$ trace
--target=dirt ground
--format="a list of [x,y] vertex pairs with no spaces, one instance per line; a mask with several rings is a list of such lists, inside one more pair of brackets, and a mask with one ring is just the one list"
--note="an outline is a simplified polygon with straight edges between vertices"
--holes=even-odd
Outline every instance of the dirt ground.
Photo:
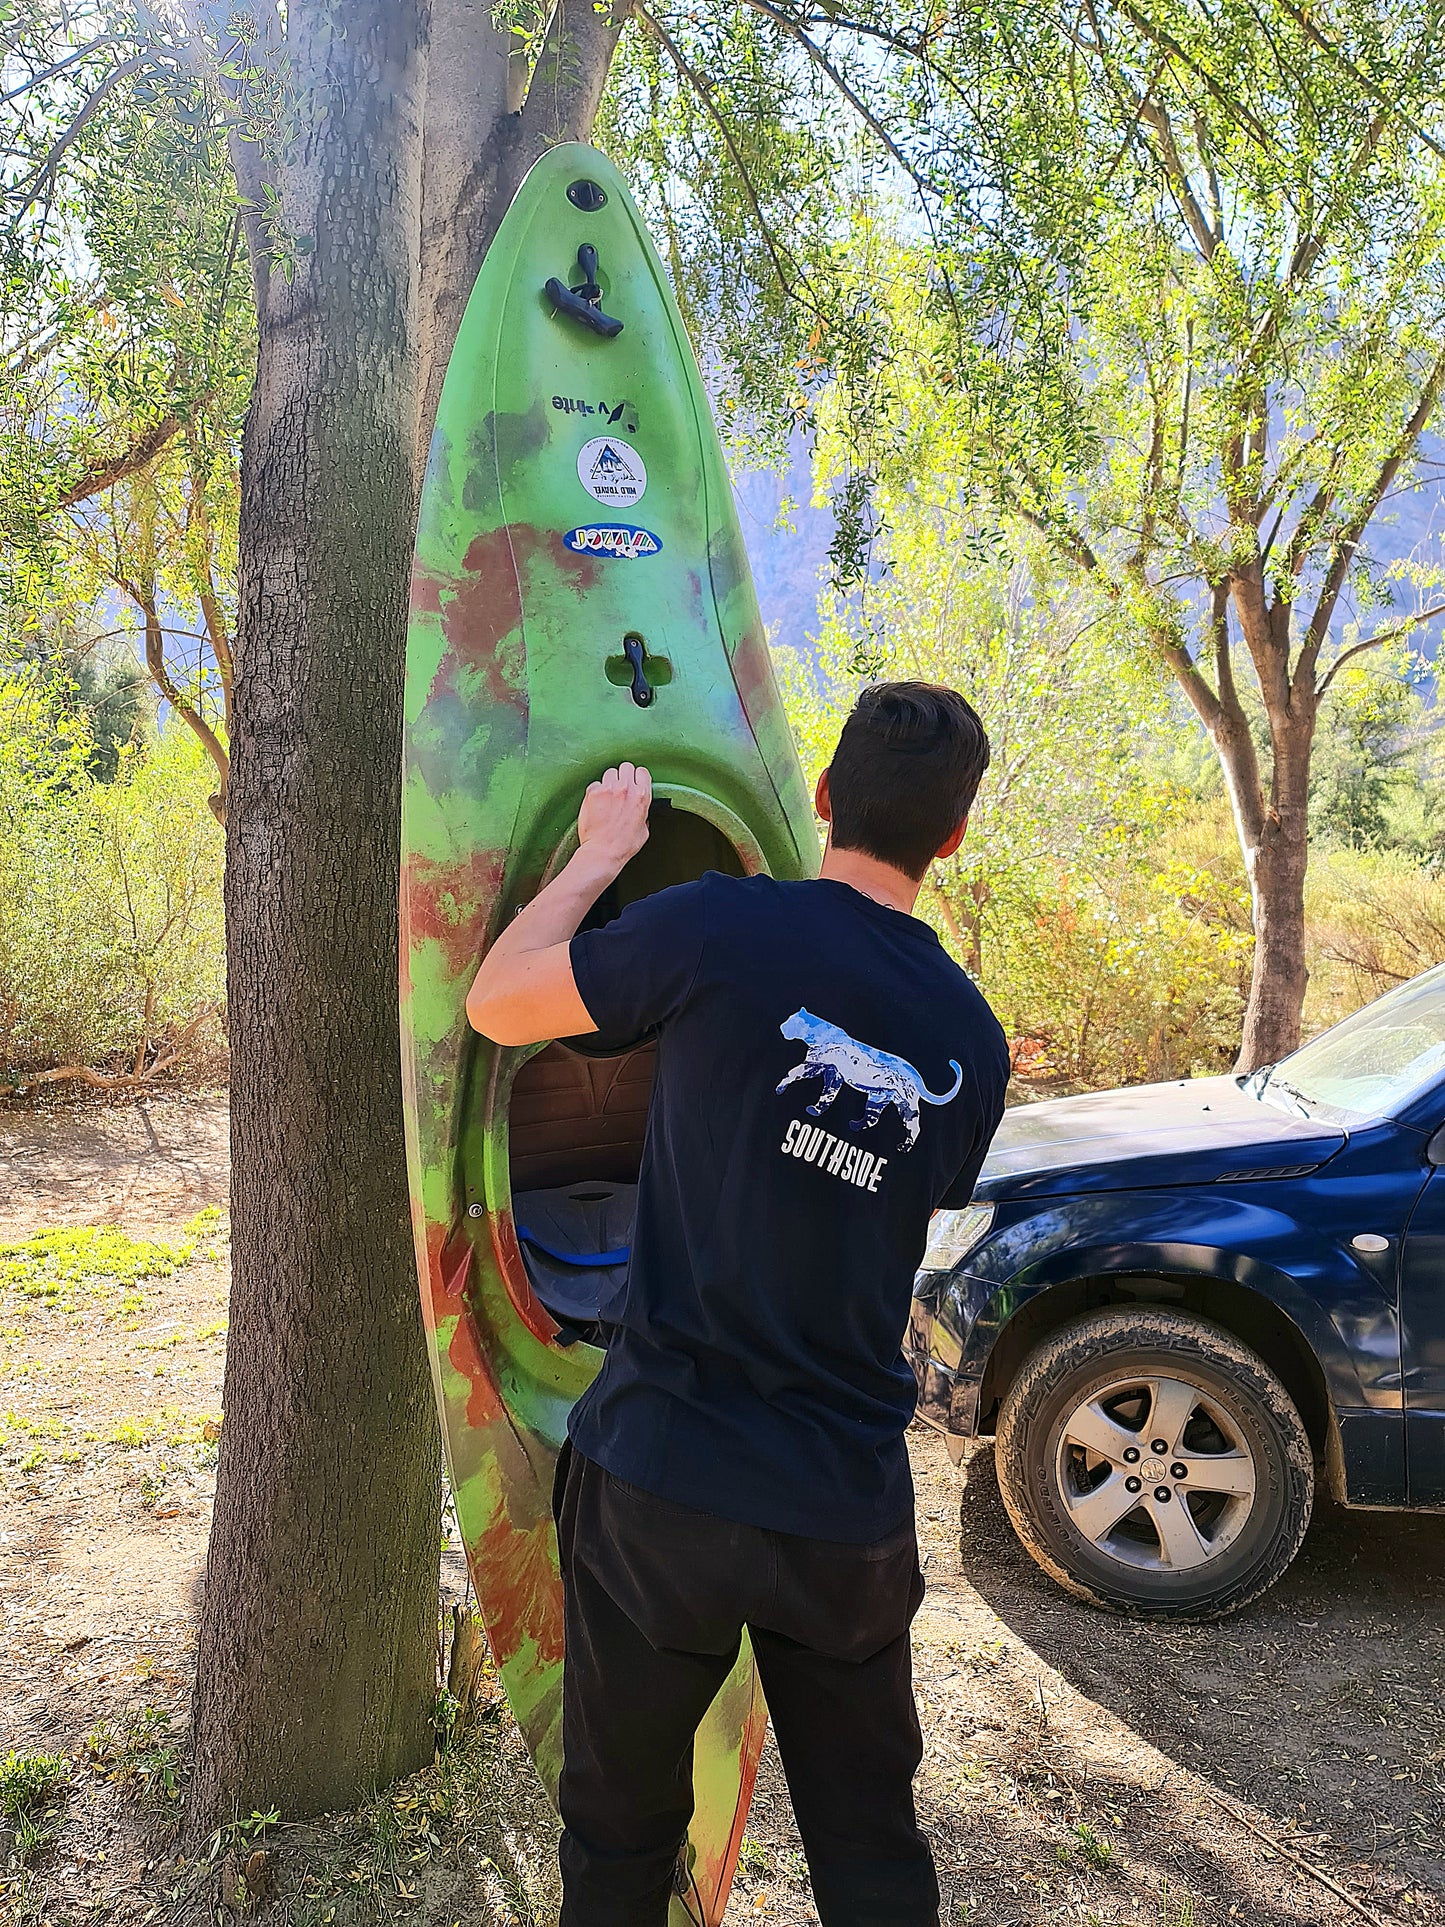
[[[225,1099],[195,1094],[110,1110],[0,1111],[0,1246],[45,1229],[113,1224],[173,1251],[163,1272],[46,1301],[0,1285],[0,1747],[66,1757],[69,1789],[46,1813],[54,1837],[18,1859],[0,1813],[0,1917],[25,1927],[236,1920],[214,1909],[218,1875],[257,1843],[274,1850],[278,1895],[259,1916],[282,1927],[410,1918],[459,1927],[544,1927],[555,1920],[552,1819],[496,1694],[456,1758],[355,1815],[221,1843],[211,1864],[180,1862],[167,1826],[183,1767],[194,1614],[213,1487],[227,1309]],[[1445,1519],[1321,1511],[1294,1570],[1260,1605],[1218,1627],[1160,1630],[1111,1620],[1061,1597],[1024,1557],[1003,1519],[987,1448],[973,1455],[962,1483],[936,1438],[912,1437],[928,1595],[914,1632],[919,1697],[927,1747],[918,1804],[940,1868],[948,1927],[1118,1923],[1123,1927],[1341,1927],[1360,1920],[1445,1927]],[[815,1921],[779,1765],[767,1753],[728,1920]],[[447,1589],[459,1595],[465,1576],[454,1544],[442,1559]]]

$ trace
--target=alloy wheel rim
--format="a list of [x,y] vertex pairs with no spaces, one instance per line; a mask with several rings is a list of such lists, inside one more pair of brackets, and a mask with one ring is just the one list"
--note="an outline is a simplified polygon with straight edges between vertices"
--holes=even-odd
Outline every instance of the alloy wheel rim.
[[1252,1513],[1260,1483],[1255,1457],[1238,1418],[1218,1398],[1181,1376],[1137,1373],[1105,1384],[1075,1406],[1060,1431],[1054,1468],[1057,1491],[1073,1527],[1095,1552],[1137,1571],[1163,1577],[1192,1572],[1219,1559],[1236,1540]]

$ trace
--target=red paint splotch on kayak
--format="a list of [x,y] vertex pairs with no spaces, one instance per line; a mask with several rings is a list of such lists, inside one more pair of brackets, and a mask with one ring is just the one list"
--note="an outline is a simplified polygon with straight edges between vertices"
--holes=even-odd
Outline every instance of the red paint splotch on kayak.
[[463,858],[439,862],[413,850],[403,865],[401,897],[404,949],[431,939],[439,944],[449,976],[457,977],[474,969],[481,957],[488,918],[501,890],[507,862],[506,852],[479,848]]
[[482,1428],[505,1419],[505,1408],[490,1362],[481,1348],[475,1322],[466,1299],[474,1255],[470,1238],[458,1228],[447,1228],[433,1221],[426,1226],[426,1288],[423,1305],[425,1321],[433,1334],[445,1320],[455,1320],[447,1354],[450,1365],[467,1383],[466,1421],[469,1428]]
[[493,692],[495,700],[506,700],[518,693],[515,683],[499,674],[505,653],[500,645],[522,625],[522,599],[513,542],[514,531],[505,526],[478,534],[469,545],[444,612],[444,627],[450,646],[473,671],[498,670],[498,688]]
[[749,625],[739,638],[731,658],[733,676],[744,711],[756,735],[763,727],[777,703],[772,667],[764,633],[758,625]]
[[[506,1505],[493,1516],[469,1553],[477,1594],[495,1657],[504,1663],[531,1643],[535,1648],[534,1664],[542,1670],[561,1661],[563,1654],[563,1600],[554,1557],[554,1539],[549,1510],[530,1520],[514,1520]],[[522,1495],[515,1491],[509,1495],[508,1505]]]
[[443,591],[450,586],[450,580],[425,565],[418,559],[414,561],[410,584],[409,605],[412,614],[440,614]]
[[492,1241],[499,1271],[510,1301],[529,1331],[542,1342],[550,1342],[561,1328],[541,1304],[531,1286],[516,1233],[514,1219],[510,1209],[491,1213]]
[[[499,701],[518,686],[507,672],[522,665],[502,644],[522,626],[527,592],[539,588],[538,575],[548,568],[580,594],[596,584],[602,564],[597,556],[569,551],[555,532],[542,530],[531,524],[508,524],[476,535],[467,548],[443,616],[448,641],[467,665],[477,672],[496,669],[504,686],[495,692]],[[422,584],[422,593],[431,596],[430,584]]]

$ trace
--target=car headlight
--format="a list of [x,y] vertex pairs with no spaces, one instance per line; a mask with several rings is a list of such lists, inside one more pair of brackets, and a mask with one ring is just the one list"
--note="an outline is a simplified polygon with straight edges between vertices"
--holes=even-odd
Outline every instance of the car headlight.
[[932,1218],[922,1267],[923,1271],[945,1271],[953,1269],[980,1243],[990,1229],[996,1209],[991,1203],[975,1203],[959,1209],[941,1210]]

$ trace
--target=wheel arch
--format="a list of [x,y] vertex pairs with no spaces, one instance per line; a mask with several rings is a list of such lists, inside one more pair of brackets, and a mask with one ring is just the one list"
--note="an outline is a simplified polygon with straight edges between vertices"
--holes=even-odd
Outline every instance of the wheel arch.
[[1027,1298],[1000,1329],[989,1351],[980,1387],[977,1428],[982,1434],[994,1431],[999,1408],[1024,1361],[1041,1341],[1086,1312],[1121,1305],[1188,1312],[1216,1323],[1252,1349],[1275,1372],[1296,1405],[1318,1460],[1326,1466],[1331,1487],[1339,1497],[1343,1486],[1341,1448],[1324,1369],[1304,1332],[1276,1302],[1236,1281],[1190,1273],[1124,1273],[1094,1273],[1055,1283]]

